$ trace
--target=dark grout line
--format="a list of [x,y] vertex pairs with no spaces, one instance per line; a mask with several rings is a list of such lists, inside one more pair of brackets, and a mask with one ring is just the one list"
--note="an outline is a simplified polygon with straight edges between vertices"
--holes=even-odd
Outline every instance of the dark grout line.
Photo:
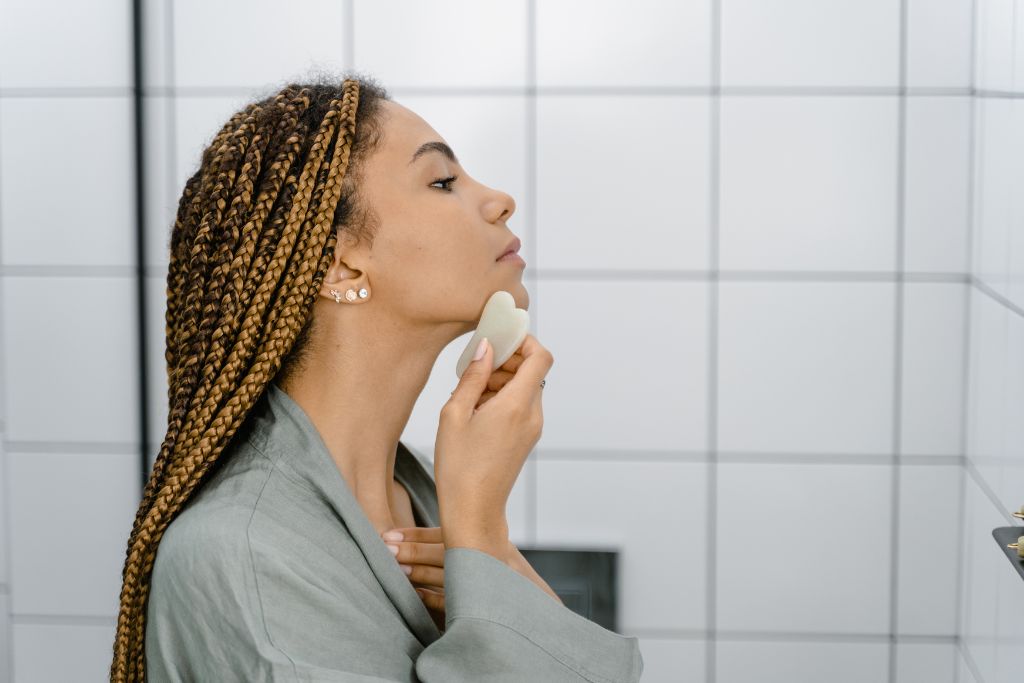
[[148,301],[145,275],[146,253],[146,204],[145,189],[147,161],[145,138],[145,105],[142,92],[145,76],[143,21],[143,0],[132,0],[132,59],[134,84],[132,93],[134,120],[134,135],[136,239],[136,261],[134,267],[137,301],[138,421],[139,439],[140,501],[148,478],[148,415],[149,409],[148,342],[147,326],[148,312]]
[[906,217],[905,213],[907,129],[906,120],[907,101],[906,92],[908,62],[907,51],[907,0],[900,0],[900,48],[898,70],[899,89],[897,131],[897,189],[895,263],[897,274],[895,286],[893,394],[892,450],[893,456],[890,517],[891,521],[890,535],[889,648],[888,670],[889,683],[897,683],[899,654],[896,645],[896,639],[899,632],[899,611],[900,525],[902,445],[903,334],[905,325],[904,308],[906,289],[904,278],[905,262]]

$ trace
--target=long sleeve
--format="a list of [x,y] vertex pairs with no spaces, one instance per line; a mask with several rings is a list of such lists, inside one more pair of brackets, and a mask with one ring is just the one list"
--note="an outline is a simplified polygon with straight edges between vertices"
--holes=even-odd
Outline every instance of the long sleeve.
[[621,636],[577,614],[555,600],[532,582],[498,559],[484,552],[469,548],[448,548],[445,555],[446,632],[421,653],[416,663],[416,673],[423,682],[502,681],[590,681],[594,683],[626,683],[638,681],[644,668],[637,638]]

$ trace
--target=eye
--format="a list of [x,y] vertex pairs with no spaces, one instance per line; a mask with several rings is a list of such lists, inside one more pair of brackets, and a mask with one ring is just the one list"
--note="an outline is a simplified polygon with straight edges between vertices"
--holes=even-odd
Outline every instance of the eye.
[[[449,184],[455,181],[459,177],[456,175],[445,178],[441,178],[434,181],[431,185],[432,186],[437,183],[442,183]],[[449,188],[440,188],[447,192],[453,191]]]

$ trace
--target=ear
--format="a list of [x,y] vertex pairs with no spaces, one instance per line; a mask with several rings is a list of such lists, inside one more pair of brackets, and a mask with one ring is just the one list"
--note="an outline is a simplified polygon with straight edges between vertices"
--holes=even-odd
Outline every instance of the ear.
[[366,298],[361,296],[350,300],[346,295],[350,290],[362,293],[364,289],[368,295],[369,288],[369,280],[366,273],[349,262],[362,258],[357,250],[343,246],[339,240],[335,250],[333,260],[325,274],[321,288],[320,295],[333,301],[340,303],[332,290],[351,302],[362,301]]

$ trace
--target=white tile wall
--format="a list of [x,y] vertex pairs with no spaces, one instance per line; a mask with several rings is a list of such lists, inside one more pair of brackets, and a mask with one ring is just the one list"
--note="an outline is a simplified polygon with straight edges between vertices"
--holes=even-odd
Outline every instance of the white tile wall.
[[[526,0],[508,0],[498,3],[482,3],[471,0],[449,0],[425,3],[414,0],[352,0],[355,28],[353,36],[354,67],[376,75],[389,89],[432,87],[458,88],[489,87],[523,87],[527,81],[527,58],[528,4]],[[340,34],[332,29],[336,43]]]
[[711,11],[714,3],[709,0],[690,0],[686,2],[671,2],[663,0],[642,0],[626,3],[613,0],[546,0],[535,3],[536,83],[540,87],[687,86],[706,86],[710,85]]
[[969,171],[971,98],[967,97],[939,96],[934,97],[922,96],[907,99],[906,113],[907,117],[905,163],[905,239],[904,265],[905,271],[920,273],[967,273],[970,180]]
[[[127,88],[131,83],[131,2],[78,3],[65,0],[2,0],[0,7],[0,88]],[[11,139],[5,135],[4,142]]]
[[721,267],[726,270],[817,271],[893,271],[895,266],[897,179],[897,98],[882,96],[785,96],[739,96],[723,98],[721,106],[721,198],[720,213]]
[[723,86],[742,86],[895,87],[899,80],[900,22],[899,3],[891,0],[835,0],[829,3],[810,0],[728,0],[720,2],[721,24],[721,74]]
[[[516,544],[620,548],[620,630],[640,636],[647,682],[1006,683],[1020,676],[1023,588],[990,536],[1024,495],[1024,280],[1024,104],[1024,0],[689,0],[681,2],[318,0],[296,4],[152,0],[144,13],[146,175],[145,206],[150,458],[163,440],[167,411],[163,316],[167,246],[181,190],[219,126],[244,102],[312,69],[351,66],[375,77],[454,145],[469,174],[516,197],[518,211],[509,226],[523,239],[534,332],[556,355],[545,396],[545,432],[509,499],[510,528]],[[0,681],[103,680],[108,668],[123,556],[139,491],[131,4],[0,0],[0,608]],[[443,350],[403,438],[427,456],[466,336]]]
[[963,430],[962,420],[965,388],[962,373],[965,339],[963,334],[951,334],[950,330],[962,330],[965,324],[964,313],[969,289],[961,282],[916,282],[905,285],[903,305],[901,416],[901,447],[903,453],[959,456],[962,450]]
[[4,145],[0,165],[0,189],[3,193],[0,205],[0,224],[4,225],[2,265],[54,265],[129,266],[134,262],[135,242],[131,239],[135,211],[133,176],[134,141],[130,135],[131,99],[120,95],[111,97],[12,97],[0,99],[0,137]]
[[347,30],[342,3],[332,0],[306,0],[286,6],[273,0],[247,0],[243,2],[204,2],[200,0],[173,0],[173,50],[174,86],[188,88],[249,88],[270,92],[294,77],[316,68],[331,70],[338,69],[342,63],[343,36]]
[[718,444],[722,451],[746,451],[767,454],[888,454],[892,449],[894,348],[893,333],[895,287],[889,282],[722,282],[719,287],[718,380]]
[[969,306],[969,369],[967,401],[963,585],[961,665],[961,680],[973,683],[1005,683],[1020,680],[1024,649],[1024,583],[992,538],[993,528],[1023,525],[1010,514],[1024,507],[1024,356],[1024,204],[1019,181],[1024,175],[1024,113],[1019,86],[1024,70],[1024,3],[1019,0],[980,0],[975,6],[975,108],[974,112],[973,257]]
[[[709,266],[708,254],[709,188],[709,98],[664,96],[568,96],[550,95],[537,101],[537,267],[544,270],[571,268],[609,273],[620,270],[706,270]],[[642,126],[624,125],[630,111],[645,119]]]
[[973,0],[909,0],[906,4],[907,18],[907,84],[916,87],[931,87],[968,88],[971,84],[971,33],[969,29],[972,18]]

